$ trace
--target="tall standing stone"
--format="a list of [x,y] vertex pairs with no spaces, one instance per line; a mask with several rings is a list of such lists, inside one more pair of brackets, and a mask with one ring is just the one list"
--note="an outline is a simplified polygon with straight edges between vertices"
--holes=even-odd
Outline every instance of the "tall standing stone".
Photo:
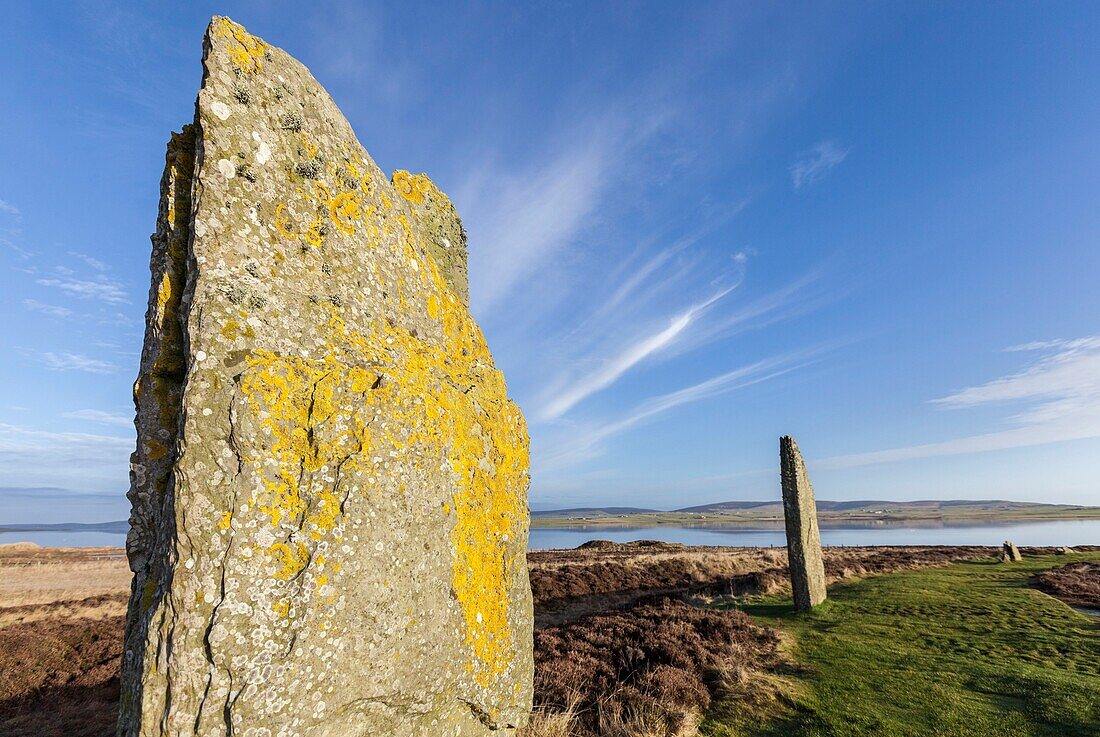
[[791,436],[785,436],[780,439],[781,476],[788,554],[788,563],[795,607],[799,611],[807,611],[826,600],[826,586],[815,500],[812,486],[797,444]]
[[132,459],[129,558],[134,573],[123,664],[119,735],[365,736],[505,735],[526,721],[532,698],[532,608],[526,568],[528,457],[527,429],[466,306],[465,232],[450,201],[426,176],[397,172],[390,181],[364,150],[328,94],[301,64],[226,18],[214,18],[204,39],[203,78],[194,122],[169,142],[151,264],[152,281],[141,370],[135,386],[138,444]]

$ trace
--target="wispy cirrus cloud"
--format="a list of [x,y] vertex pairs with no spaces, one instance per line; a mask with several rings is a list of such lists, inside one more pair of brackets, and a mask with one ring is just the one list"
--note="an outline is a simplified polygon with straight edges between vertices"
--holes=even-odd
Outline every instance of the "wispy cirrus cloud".
[[[626,188],[637,161],[673,118],[673,112],[660,104],[639,105],[640,92],[632,90],[614,99],[589,100],[576,106],[566,127],[550,131],[524,148],[522,154],[486,153],[469,172],[454,194],[470,236],[470,291],[473,312],[483,319],[512,308],[533,290],[546,290],[548,283],[563,277],[561,271],[575,261],[586,236],[599,229],[609,203]],[[575,286],[567,276],[563,278],[563,290]],[[549,305],[553,299],[540,300]]]
[[573,463],[588,459],[599,452],[600,443],[654,417],[684,405],[711,398],[774,379],[798,368],[803,364],[809,353],[771,357],[713,377],[704,381],[646,400],[621,417],[585,428],[573,428],[563,441],[549,448],[539,460],[544,465],[557,465],[563,462]]
[[108,270],[108,265],[104,262],[87,254],[69,250],[68,255],[83,262],[93,269],[98,272],[104,272]]
[[0,215],[6,216],[0,219],[3,223],[0,227],[0,245],[15,253],[22,260],[27,262],[34,254],[16,242],[22,235],[19,225],[22,219],[21,212],[18,207],[9,201],[0,198]]
[[1100,335],[1077,339],[1036,342],[1010,347],[1011,352],[1041,352],[1040,356],[1029,366],[1018,372],[932,400],[933,405],[948,409],[963,409],[996,404],[1025,405],[1006,418],[1008,428],[946,441],[842,456],[826,459],[820,465],[827,468],[844,468],[898,461],[1026,447],[1079,439],[1100,437]]
[[597,207],[601,192],[608,182],[611,152],[606,142],[598,137],[552,159],[534,164],[528,170],[509,173],[498,171],[482,171],[469,181],[460,197],[468,214],[466,219],[472,236],[476,238],[477,250],[471,249],[471,298],[475,312],[490,312],[520,284],[530,279],[538,268],[568,245],[584,227],[587,219]]
[[86,421],[102,424],[115,426],[130,427],[134,421],[133,415],[125,415],[117,413],[93,409],[81,409],[73,411],[62,413],[62,418]]
[[779,322],[810,312],[837,296],[837,291],[827,292],[812,289],[821,278],[823,271],[819,268],[812,268],[787,283],[728,310],[714,317],[676,346],[673,352],[684,353],[697,349],[706,344],[727,339],[746,331],[762,329]]
[[71,309],[61,306],[43,303],[33,299],[25,299],[21,302],[26,309],[59,318],[70,317],[73,313]]
[[118,491],[126,476],[128,457],[134,446],[133,437],[71,432],[54,432],[24,426],[0,423],[0,476],[7,484],[21,486],[57,486],[90,491]]
[[111,304],[124,304],[128,302],[123,285],[118,281],[102,276],[92,279],[80,279],[70,275],[65,275],[58,278],[46,278],[35,280],[39,285],[58,289],[64,293],[77,298],[102,301]]
[[41,360],[47,369],[57,371],[76,371],[97,374],[113,374],[118,370],[118,366],[109,362],[70,352],[48,352],[41,353]]
[[540,413],[541,418],[545,420],[556,419],[587,397],[611,385],[630,369],[645,359],[674,343],[705,311],[732,291],[736,285],[722,289],[703,302],[692,307],[675,316],[664,328],[654,333],[643,336],[616,355],[605,361],[599,367],[576,380],[569,382],[569,388],[559,393],[544,406]]
[[844,161],[850,150],[841,146],[838,142],[831,140],[825,140],[817,144],[810,150],[801,154],[790,167],[790,173],[793,186],[796,190],[820,180],[831,170]]

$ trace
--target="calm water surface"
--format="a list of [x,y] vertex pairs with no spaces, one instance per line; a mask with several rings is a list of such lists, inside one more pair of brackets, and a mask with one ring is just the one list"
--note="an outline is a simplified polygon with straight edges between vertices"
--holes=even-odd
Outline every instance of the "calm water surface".
[[[821,532],[824,545],[998,545],[1005,540],[1011,540],[1017,544],[1046,546],[1100,544],[1100,520],[1069,520],[1059,521],[937,527],[924,526],[824,527]],[[625,542],[640,540],[657,540],[695,545],[757,546],[785,546],[784,532],[778,526],[767,528],[719,528],[663,526],[631,529],[592,526],[584,528],[536,528],[531,531],[529,548],[533,549],[572,548],[592,539],[601,539]],[[29,541],[45,546],[95,547],[124,545],[125,534],[94,532],[50,532],[0,532],[0,543]]]
[[[1055,546],[1091,545],[1100,544],[1100,520],[1066,520],[1056,521],[957,526],[903,526],[822,527],[821,532],[823,544],[838,546],[877,545],[998,545],[1009,539],[1018,545]],[[718,528],[665,526],[629,529],[591,526],[583,529],[571,528],[536,528],[531,531],[529,547],[533,549],[572,548],[592,539],[601,539],[623,542],[642,540],[656,540],[694,545],[755,546],[785,546],[785,534],[781,528]]]

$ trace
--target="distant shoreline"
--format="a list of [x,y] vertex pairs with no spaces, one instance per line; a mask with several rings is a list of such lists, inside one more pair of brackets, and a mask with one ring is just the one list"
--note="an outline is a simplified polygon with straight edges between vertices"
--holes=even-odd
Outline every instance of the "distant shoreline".
[[[818,501],[818,519],[822,528],[834,528],[949,527],[1076,520],[1100,520],[1100,507],[993,501],[842,502]],[[727,502],[708,506],[669,511],[610,507],[532,511],[531,528],[630,529],[665,527],[759,530],[783,529],[784,521],[781,502]],[[118,520],[99,523],[22,523],[0,524],[0,535],[23,532],[55,532],[62,533],[95,532],[125,535],[129,530],[128,520]]]
[[[971,507],[954,509],[942,508],[936,510],[898,509],[877,512],[857,511],[826,511],[819,509],[818,516],[820,526],[828,528],[847,527],[865,528],[909,526],[938,527],[1055,521],[1100,519],[1100,507],[1069,507],[1050,505],[1029,505],[1024,508],[982,509]],[[681,527],[778,529],[785,525],[782,514],[739,510],[726,512],[641,512],[617,514],[602,514],[598,513],[555,515],[551,513],[536,513],[532,515],[532,528],[637,528],[671,526]]]
[[0,524],[0,534],[24,532],[98,532],[112,534],[126,534],[129,530],[129,524],[127,520],[98,523],[22,523]]

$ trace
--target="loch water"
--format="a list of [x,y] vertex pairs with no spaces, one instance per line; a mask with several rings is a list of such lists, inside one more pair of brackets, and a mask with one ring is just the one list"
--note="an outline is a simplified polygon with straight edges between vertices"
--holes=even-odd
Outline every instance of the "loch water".
[[[871,525],[823,525],[821,529],[822,543],[827,546],[907,545],[999,545],[1007,539],[1024,546],[1067,546],[1100,544],[1100,519],[1032,522],[949,525],[933,525],[926,523],[882,523]],[[749,527],[661,526],[641,528],[627,528],[612,526],[592,526],[531,529],[529,549],[572,548],[594,539],[628,542],[640,540],[654,540],[692,545],[781,547],[785,545],[785,534],[780,524]]]
[[[999,545],[1007,539],[1024,546],[1100,545],[1100,520],[1058,520],[1054,521],[953,525],[937,525],[927,523],[878,523],[871,525],[824,525],[821,530],[823,544],[831,546],[898,545]],[[782,547],[786,542],[780,523],[748,527],[664,526],[632,528],[593,525],[582,527],[536,527],[530,531],[529,549],[572,548],[594,539],[622,542],[653,540],[698,545]],[[51,531],[0,531],[0,543],[30,542],[49,547],[77,547],[124,546],[125,535],[117,532]]]

